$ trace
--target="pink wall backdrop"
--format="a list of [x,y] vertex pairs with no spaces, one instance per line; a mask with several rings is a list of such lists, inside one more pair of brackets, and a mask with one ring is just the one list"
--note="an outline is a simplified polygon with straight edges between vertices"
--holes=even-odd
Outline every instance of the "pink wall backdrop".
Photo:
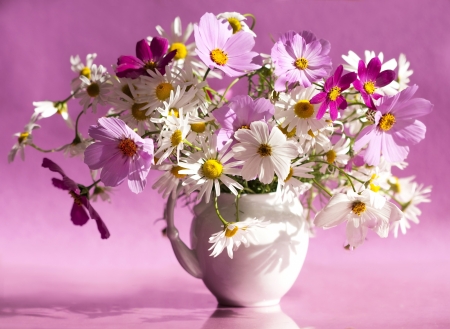
[[[150,187],[159,174],[152,172],[147,190],[136,197],[124,186],[117,188],[110,204],[99,202],[94,205],[111,230],[111,239],[104,241],[100,240],[94,221],[81,228],[72,225],[69,218],[71,200],[68,195],[52,187],[50,179],[57,176],[40,167],[43,157],[47,156],[62,166],[68,175],[83,184],[90,181],[88,168],[79,160],[67,159],[61,154],[44,155],[30,148],[26,149],[26,162],[17,159],[13,164],[7,164],[7,155],[15,140],[12,135],[21,130],[32,114],[34,101],[65,99],[69,94],[73,73],[70,69],[69,56],[78,54],[84,59],[87,53],[97,52],[96,63],[110,68],[119,55],[133,54],[136,41],[156,34],[155,25],[169,29],[174,17],[180,16],[184,27],[189,22],[197,22],[204,12],[220,13],[226,11],[250,12],[256,16],[256,51],[269,53],[272,43],[269,36],[291,30],[311,30],[318,36],[331,42],[334,68],[342,62],[341,56],[351,50],[361,55],[366,49],[384,53],[385,59],[398,58],[400,53],[406,54],[413,70],[412,83],[420,85],[417,96],[429,99],[434,105],[434,113],[422,119],[427,127],[426,139],[411,149],[408,168],[398,175],[405,176],[415,175],[418,181],[426,185],[433,185],[432,203],[423,205],[420,226],[414,225],[407,235],[383,240],[372,235],[362,247],[351,253],[343,250],[344,233],[342,228],[318,232],[318,237],[312,240],[305,267],[310,272],[317,266],[349,265],[348,270],[369,264],[425,264],[430,280],[450,271],[450,228],[448,212],[450,113],[448,104],[450,64],[449,1],[391,0],[322,0],[298,1],[284,0],[262,1],[133,1],[13,1],[1,0],[0,5],[1,68],[0,93],[0,184],[0,301],[45,289],[74,292],[82,286],[100,292],[115,289],[127,290],[138,273],[159,273],[167,268],[179,271],[168,241],[161,233],[164,223],[156,220],[162,216],[163,200]],[[53,148],[69,142],[73,137],[61,118],[57,116],[41,121],[42,129],[35,131],[35,143],[44,148]],[[178,209],[178,223],[183,236],[187,237],[191,214],[185,209]],[[77,100],[69,102],[69,113],[73,118],[81,110]],[[89,115],[81,119],[82,133],[87,133]]]

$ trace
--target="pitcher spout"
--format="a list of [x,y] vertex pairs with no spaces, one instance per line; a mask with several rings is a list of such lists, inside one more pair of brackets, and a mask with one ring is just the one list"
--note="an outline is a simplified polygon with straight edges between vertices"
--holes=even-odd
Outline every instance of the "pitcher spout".
[[171,194],[168,199],[166,206],[165,213],[165,218],[167,222],[167,235],[171,243],[173,250],[178,261],[183,268],[190,274],[194,277],[198,278],[202,278],[202,272],[195,251],[191,250],[181,239],[179,236],[179,232],[174,224],[174,212],[176,204],[177,198],[181,190],[181,185],[177,190],[176,195]]

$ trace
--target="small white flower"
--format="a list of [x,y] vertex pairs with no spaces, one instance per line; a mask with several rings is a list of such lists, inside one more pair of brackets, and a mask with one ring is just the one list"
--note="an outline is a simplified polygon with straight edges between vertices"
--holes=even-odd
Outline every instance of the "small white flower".
[[97,185],[96,187],[95,185],[91,198],[92,201],[97,202],[99,197],[102,201],[106,202],[111,203],[111,199],[110,195],[113,191],[113,189],[112,187],[102,186]]
[[196,92],[195,88],[191,88],[188,92],[184,87],[177,86],[176,91],[170,91],[170,98],[163,102],[163,107],[158,108],[158,112],[161,114],[162,118],[152,118],[150,121],[160,123],[165,122],[166,118],[172,116],[179,117],[179,113],[182,112],[190,115],[195,114],[197,108],[196,105],[198,100],[193,100]]
[[299,156],[299,151],[298,146],[291,142],[286,140],[286,136],[275,126],[270,133],[267,123],[260,121],[255,121],[250,124],[250,129],[240,129],[234,133],[234,137],[240,142],[233,146],[233,150],[236,159],[245,161],[242,170],[242,177],[246,180],[250,180],[254,179],[258,176],[260,181],[265,184],[271,183],[274,177],[275,172],[279,178],[284,180],[289,175],[291,160]]
[[69,128],[73,129],[73,124],[71,119],[68,113],[67,103],[63,102],[42,101],[38,102],[33,102],[33,106],[35,106],[35,113],[39,115],[38,119],[50,117],[57,113],[64,119],[66,123]]
[[81,61],[79,55],[73,56],[70,57],[71,68],[73,72],[77,73],[79,75],[74,79],[73,79],[71,83],[71,87],[72,91],[76,90],[80,87],[82,83],[80,79],[79,80],[79,76],[84,76],[88,79],[91,79],[91,69],[94,59],[98,56],[96,55],[98,54],[95,53],[91,54],[87,54],[86,59],[86,64],[84,65]]
[[93,139],[85,139],[81,136],[80,132],[78,135],[80,139],[79,141],[73,142],[65,146],[62,150],[65,156],[74,157],[78,156],[82,159],[84,159],[84,152],[89,145],[93,143]]
[[76,94],[75,98],[81,98],[79,103],[83,106],[83,110],[85,113],[92,100],[92,109],[95,114],[97,108],[97,104],[105,105],[109,99],[107,94],[109,93],[111,88],[111,84],[108,79],[109,77],[107,73],[105,68],[101,65],[98,67],[94,64],[91,69],[91,80],[82,75],[79,77],[82,82],[82,87],[84,90]]
[[155,167],[159,170],[164,170],[165,172],[154,184],[151,188],[158,190],[158,193],[162,193],[163,198],[167,198],[171,194],[175,199],[176,195],[177,188],[181,180],[183,180],[186,176],[186,174],[180,174],[179,171],[185,169],[176,164],[163,164]]
[[233,30],[233,34],[240,32],[245,32],[249,33],[255,37],[256,37],[256,35],[245,22],[246,18],[245,16],[239,13],[235,12],[225,12],[218,15],[217,14],[217,18],[223,22],[227,20],[230,25],[231,29]]
[[294,129],[296,134],[299,138],[302,134],[307,134],[310,129],[314,133],[327,127],[326,117],[319,120],[316,119],[317,114],[320,104],[311,104],[310,101],[318,92],[315,85],[305,88],[299,86],[295,88],[288,94],[281,93],[279,101],[275,105],[276,110],[275,117],[278,120],[283,120],[281,124],[282,128],[287,128],[288,132]]
[[413,70],[409,70],[410,62],[406,61],[406,57],[404,54],[400,54],[398,64],[398,73],[397,78],[399,85],[399,91],[401,91],[407,88],[410,81],[409,77],[413,74]]
[[21,159],[24,160],[25,156],[24,149],[27,144],[32,144],[32,131],[35,129],[40,128],[40,125],[36,124],[39,114],[34,113],[31,118],[29,123],[25,125],[23,132],[16,133],[13,136],[17,137],[18,141],[12,148],[8,155],[8,162],[10,163],[14,161],[17,152],[20,152]]
[[245,247],[249,247],[251,242],[257,241],[257,232],[258,228],[264,228],[271,223],[268,221],[263,221],[255,218],[244,220],[246,221],[229,223],[222,231],[215,233],[209,238],[209,243],[213,244],[209,250],[214,249],[210,255],[211,256],[216,257],[221,254],[224,249],[227,249],[228,256],[232,259],[233,257],[233,251],[237,250],[242,243]]
[[[340,140],[336,144],[332,146],[330,145],[328,150],[325,150],[325,155],[324,157],[326,162],[339,166],[345,166],[350,158],[347,154],[350,149],[350,140],[343,134]],[[328,166],[328,165],[323,165],[320,171],[324,174]]]
[[314,176],[308,173],[314,170],[312,167],[315,163],[311,162],[302,164],[303,161],[308,160],[305,158],[301,158],[295,162],[290,166],[290,170],[288,175],[285,180],[278,179],[277,194],[281,199],[283,201],[287,200],[288,202],[292,202],[292,200],[305,192],[311,188],[311,184],[302,182],[297,178],[314,178]]
[[188,186],[187,194],[195,190],[200,190],[196,200],[200,200],[204,196],[207,204],[210,199],[212,190],[214,186],[216,196],[220,196],[220,183],[223,183],[233,194],[237,195],[237,189],[244,189],[241,185],[226,175],[240,175],[240,169],[234,167],[242,165],[242,161],[228,162],[233,156],[233,152],[226,153],[231,144],[232,140],[230,140],[224,145],[220,151],[217,151],[217,135],[210,135],[208,138],[208,144],[204,138],[201,144],[202,151],[192,154],[189,159],[190,162],[180,161],[179,166],[187,169],[179,170],[179,174],[185,174],[189,176],[183,183],[184,186]]
[[346,194],[342,193],[338,193],[333,196],[326,207],[317,213],[314,222],[317,227],[330,228],[347,221],[347,228],[346,233],[348,242],[351,248],[357,247],[363,243],[369,229],[374,230],[380,237],[384,238],[388,236],[390,225],[395,222],[401,220],[403,214],[397,206],[390,202],[380,195],[367,189],[360,194],[350,191]]
[[319,132],[313,133],[310,129],[307,134],[302,135],[300,139],[300,146],[301,144],[305,154],[309,154],[314,152],[317,153],[321,153],[331,148],[331,142],[327,135],[327,130],[317,131]]

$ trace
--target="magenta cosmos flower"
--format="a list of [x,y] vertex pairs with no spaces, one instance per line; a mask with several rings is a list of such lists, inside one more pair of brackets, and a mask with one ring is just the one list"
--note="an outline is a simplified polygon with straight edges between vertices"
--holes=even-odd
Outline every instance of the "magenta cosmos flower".
[[318,111],[316,119],[321,119],[324,115],[327,109],[330,108],[330,116],[332,120],[336,120],[338,116],[338,109],[344,109],[348,106],[345,98],[340,94],[345,90],[349,88],[351,83],[357,78],[356,73],[352,72],[346,74],[342,76],[343,68],[342,64],[336,68],[334,75],[329,77],[326,81],[324,85],[324,91],[319,93],[310,100],[310,104],[315,104],[322,103]]
[[274,105],[267,99],[262,98],[254,100],[249,95],[240,95],[232,98],[228,104],[214,111],[212,114],[222,128],[217,131],[217,143],[219,147],[222,147],[229,139],[234,138],[234,133],[240,129],[249,129],[251,123],[255,121],[266,121],[272,117],[274,113]]
[[176,50],[167,53],[169,44],[167,39],[159,37],[154,37],[149,45],[147,41],[144,39],[140,41],[136,44],[136,57],[132,56],[120,56],[117,63],[116,71],[116,75],[121,78],[130,78],[134,79],[142,75],[147,75],[148,77],[147,68],[153,71],[158,70],[163,76],[165,73],[165,68],[167,64],[169,64],[176,54]]
[[426,128],[424,124],[416,119],[429,113],[432,111],[433,105],[427,100],[420,98],[412,98],[418,88],[416,84],[391,97],[383,97],[375,115],[375,123],[363,129],[355,143],[353,151],[357,152],[368,143],[364,156],[364,161],[370,165],[378,165],[380,161],[380,157],[382,154],[388,162],[401,162],[407,157],[409,150],[409,145],[416,144],[425,137]]
[[196,47],[196,51],[201,60],[211,69],[217,68],[221,70],[230,77],[238,76],[242,74],[246,71],[260,69],[259,65],[251,63],[252,59],[259,54],[251,51],[255,43],[253,36],[249,33],[239,33],[233,34],[232,30],[228,29],[229,24],[220,22],[215,15],[206,12],[201,18],[198,26],[194,25],[194,32]]
[[306,31],[298,33],[293,31],[289,31],[281,36],[272,48],[271,55],[275,68],[275,73],[278,77],[275,86],[275,90],[283,92],[286,88],[286,84],[290,85],[297,82],[304,87],[309,87],[314,82],[318,81],[329,74],[331,70],[331,59],[328,55],[330,48],[329,42],[324,40],[317,40],[313,33]]
[[154,147],[152,139],[143,139],[138,135],[121,120],[116,118],[99,118],[97,126],[90,126],[89,131],[89,135],[97,141],[86,148],[84,161],[91,170],[97,170],[103,168],[101,172],[100,178],[105,186],[118,186],[128,177],[128,185],[131,191],[135,193],[142,192],[146,184],[146,178],[154,161]]
[[91,218],[95,220],[102,239],[107,239],[110,237],[110,233],[102,219],[92,206],[89,201],[86,195],[80,195],[81,191],[79,185],[65,175],[64,171],[55,163],[47,158],[43,159],[42,167],[47,168],[54,172],[58,172],[62,177],[63,179],[52,178],[53,185],[58,188],[64,190],[69,191],[70,196],[74,199],[74,202],[71,211],[71,220],[74,225],[81,226],[85,225],[88,221]]
[[354,87],[360,92],[365,104],[371,109],[375,109],[375,105],[373,99],[377,100],[383,96],[375,92],[376,88],[380,88],[385,86],[391,83],[395,78],[395,72],[392,70],[386,70],[381,72],[381,62],[378,57],[373,57],[367,65],[367,69],[363,60],[360,60],[358,66],[358,74],[359,80],[355,80],[353,83]]

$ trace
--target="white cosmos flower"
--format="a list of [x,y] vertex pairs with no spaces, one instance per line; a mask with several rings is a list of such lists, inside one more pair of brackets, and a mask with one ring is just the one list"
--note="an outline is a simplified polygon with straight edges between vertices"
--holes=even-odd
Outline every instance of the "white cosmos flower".
[[256,35],[250,28],[245,21],[246,17],[243,15],[239,13],[235,12],[225,12],[218,15],[217,14],[217,18],[223,22],[227,20],[230,26],[233,31],[233,34],[240,32],[245,32],[249,33],[255,37],[256,37]]
[[164,164],[157,166],[157,170],[163,170],[166,172],[153,184],[152,188],[158,190],[158,193],[162,193],[163,198],[167,198],[171,194],[175,199],[176,195],[177,188],[181,180],[183,180],[186,176],[186,174],[180,174],[179,171],[183,169],[183,168],[176,164]]
[[300,138],[299,142],[303,149],[305,154],[309,154],[313,152],[317,153],[321,153],[327,150],[331,147],[331,142],[327,135],[326,130],[319,131],[314,134],[310,129],[307,134],[303,134]]
[[406,61],[406,57],[403,53],[399,55],[398,68],[398,73],[397,78],[399,85],[399,91],[401,91],[407,88],[410,81],[409,77],[413,74],[413,70],[409,70],[410,62]]
[[184,147],[184,141],[190,130],[189,119],[189,114],[183,115],[183,110],[181,109],[179,113],[179,117],[174,116],[170,116],[166,118],[165,122],[165,126],[160,133],[158,144],[158,149],[155,153],[155,156],[159,158],[157,165],[161,164],[164,160],[174,153],[176,154],[176,158],[179,160],[180,152]]
[[308,159],[306,158],[301,158],[295,162],[290,166],[290,170],[288,175],[285,180],[278,179],[277,191],[276,192],[278,197],[283,201],[287,200],[288,202],[292,202],[292,200],[305,192],[311,188],[311,184],[302,182],[297,178],[314,178],[314,176],[308,173],[314,170],[312,167],[316,164],[312,162],[308,163],[301,163]]
[[419,225],[419,216],[421,215],[421,211],[417,206],[418,204],[431,202],[430,201],[431,186],[425,187],[421,184],[420,185],[413,181],[416,177],[412,176],[411,177],[403,178],[392,177],[390,180],[391,189],[395,194],[396,199],[404,205],[402,208],[404,216],[401,220],[392,224],[391,228],[396,238],[398,235],[399,228],[404,235],[410,227],[409,221]]
[[87,54],[86,59],[86,64],[83,64],[79,56],[80,55],[72,56],[70,58],[71,68],[73,72],[77,73],[79,75],[74,79],[73,79],[71,83],[71,87],[72,91],[76,90],[81,86],[82,82],[79,78],[79,76],[84,76],[88,79],[91,79],[91,69],[94,59],[98,56],[96,55],[98,54],[95,53],[91,54]]
[[[342,57],[348,64],[343,65],[344,69],[351,72],[358,72],[358,65],[360,58],[357,54],[352,51],[349,51],[348,55],[342,55]],[[399,89],[399,83],[394,80],[388,85],[384,87],[377,89],[377,91],[381,91],[384,95],[394,95],[398,93]],[[384,55],[381,51],[377,56],[382,64],[381,71],[388,70],[394,70],[397,66],[397,62],[395,59],[391,59],[383,64]],[[367,65],[371,59],[375,57],[376,55],[374,51],[370,51],[366,50],[365,53],[365,64]]]
[[265,184],[272,183],[275,172],[279,178],[284,180],[289,175],[291,160],[299,156],[299,148],[292,142],[286,140],[286,137],[277,127],[273,127],[270,133],[267,123],[260,121],[255,121],[250,124],[250,129],[240,129],[233,134],[238,141],[238,143],[232,147],[236,159],[245,161],[242,170],[242,177],[246,180],[250,180],[254,179],[258,176],[260,181]]
[[223,183],[233,194],[237,195],[237,189],[244,189],[241,185],[226,175],[239,175],[241,170],[235,167],[242,165],[242,161],[228,162],[233,156],[233,152],[226,153],[232,143],[231,139],[224,145],[220,151],[217,151],[217,135],[210,135],[206,143],[206,139],[202,139],[201,144],[202,151],[194,153],[185,161],[180,161],[178,165],[186,169],[179,170],[179,174],[184,174],[189,176],[183,183],[184,186],[188,186],[187,193],[190,193],[195,190],[200,190],[196,200],[200,200],[204,195],[206,203],[209,202],[213,186],[214,186],[216,196],[220,196],[220,183]]
[[109,98],[107,94],[110,92],[112,86],[109,80],[109,76],[106,70],[102,65],[97,67],[94,63],[91,68],[91,75],[90,80],[82,74],[79,78],[82,82],[81,87],[84,89],[76,94],[75,98],[81,98],[79,104],[83,106],[83,111],[85,112],[92,100],[92,109],[95,114],[97,108],[97,104],[105,105],[108,102]]
[[275,105],[276,112],[274,117],[278,120],[283,120],[281,124],[282,128],[287,128],[288,132],[294,129],[296,134],[299,138],[302,134],[307,134],[309,130],[316,132],[326,127],[327,127],[326,116],[319,120],[316,119],[317,114],[320,104],[311,104],[310,99],[319,92],[314,85],[307,88],[299,86],[295,88],[288,94],[282,93],[280,96],[279,100]]
[[66,123],[69,128],[73,129],[73,124],[71,119],[68,113],[67,103],[63,102],[42,101],[38,102],[33,102],[33,106],[35,106],[35,113],[39,115],[38,119],[50,117],[57,113],[64,119]]
[[15,134],[13,136],[17,137],[17,142],[12,148],[8,155],[8,162],[10,163],[14,161],[17,152],[20,152],[21,159],[24,160],[25,156],[24,149],[27,144],[32,144],[33,140],[32,131],[35,129],[40,128],[40,125],[36,124],[39,115],[36,113],[34,113],[31,118],[29,123],[26,124],[23,131]]
[[317,227],[330,228],[347,221],[347,228],[346,230],[347,240],[351,248],[357,247],[363,243],[369,229],[371,229],[383,238],[388,236],[390,225],[395,222],[401,220],[403,214],[397,206],[390,202],[380,195],[367,189],[360,194],[350,191],[346,194],[342,193],[338,193],[334,195],[324,209],[320,211],[316,214],[314,222]]
[[[345,166],[350,158],[347,154],[350,149],[350,140],[343,134],[340,140],[334,145],[330,145],[328,150],[325,150],[324,160],[330,164],[333,164],[337,166]],[[328,167],[325,163],[320,170],[320,172],[324,173]]]
[[263,221],[255,218],[244,220],[246,221],[229,223],[222,231],[215,233],[209,238],[209,243],[213,244],[209,250],[214,249],[210,255],[211,256],[216,257],[221,254],[224,249],[227,249],[228,256],[232,259],[233,257],[233,251],[237,250],[242,243],[245,247],[249,247],[251,243],[257,242],[257,232],[259,228],[264,228],[271,223],[268,221]]

